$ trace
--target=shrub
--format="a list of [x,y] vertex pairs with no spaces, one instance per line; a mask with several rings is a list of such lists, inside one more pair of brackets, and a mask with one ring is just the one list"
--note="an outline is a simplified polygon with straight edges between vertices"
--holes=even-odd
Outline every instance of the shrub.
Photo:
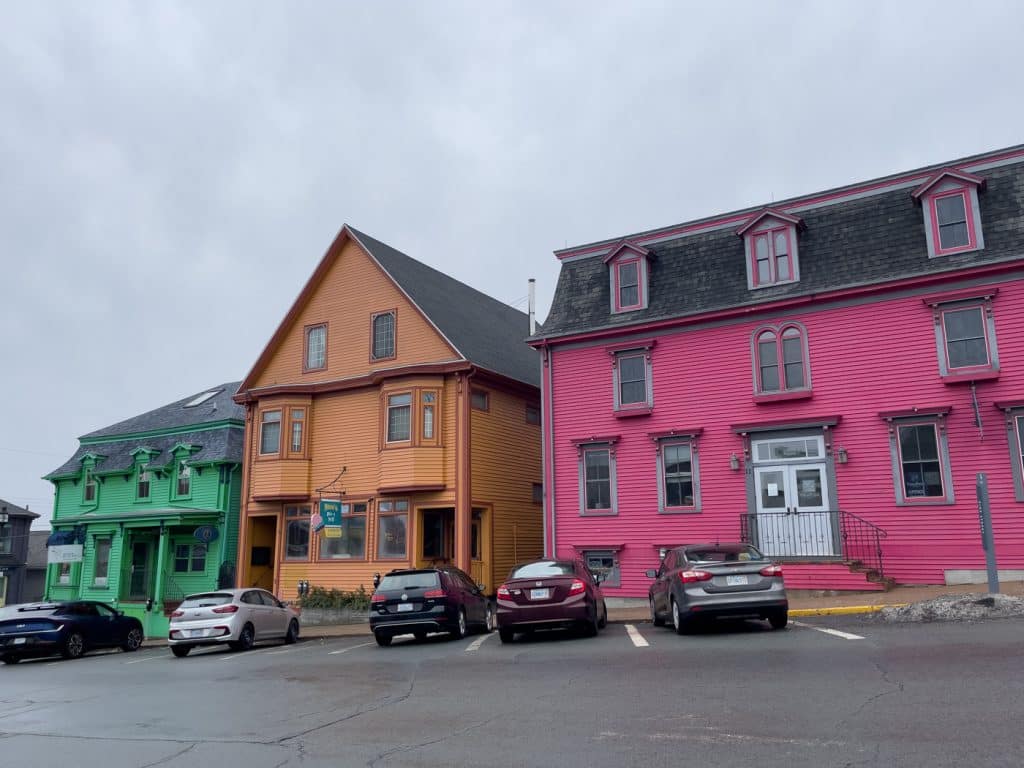
[[362,611],[368,609],[370,604],[370,595],[362,584],[355,590],[349,591],[334,589],[326,589],[322,587],[311,585],[307,595],[300,597],[299,602],[301,607],[308,608]]

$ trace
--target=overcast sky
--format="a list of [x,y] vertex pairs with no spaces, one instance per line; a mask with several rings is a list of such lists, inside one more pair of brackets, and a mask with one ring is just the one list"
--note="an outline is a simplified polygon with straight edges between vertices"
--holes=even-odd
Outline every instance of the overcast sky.
[[80,435],[246,373],[344,221],[508,303],[525,304],[527,277],[538,279],[539,317],[547,311],[559,267],[552,250],[879,176],[1023,141],[1024,4],[987,2],[627,3],[261,3],[5,2],[0,38],[0,366],[0,497],[48,515],[53,487],[39,478],[72,455]]

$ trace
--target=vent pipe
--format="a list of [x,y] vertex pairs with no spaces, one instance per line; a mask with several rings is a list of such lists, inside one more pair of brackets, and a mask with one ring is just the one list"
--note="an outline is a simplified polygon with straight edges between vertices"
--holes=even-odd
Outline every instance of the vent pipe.
[[532,337],[536,332],[535,305],[535,278],[529,278],[528,283],[528,304],[529,326],[529,332]]

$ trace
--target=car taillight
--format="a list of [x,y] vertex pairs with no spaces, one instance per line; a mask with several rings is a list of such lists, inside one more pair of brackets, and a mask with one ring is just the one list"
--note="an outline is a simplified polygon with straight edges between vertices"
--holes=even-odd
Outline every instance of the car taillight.
[[497,597],[502,598],[510,598],[511,594],[509,588],[507,584],[502,584],[497,591]]
[[569,596],[580,594],[585,591],[585,586],[584,582],[576,578],[572,583],[569,590]]
[[239,607],[233,604],[228,604],[212,609],[213,613],[221,614],[234,613],[238,611]]
[[171,615],[172,618],[178,618],[184,616],[184,612],[180,610],[175,610]]
[[444,589],[431,589],[423,593],[423,598],[443,598],[447,596],[447,594]]
[[679,577],[682,583],[689,583],[693,582],[706,581],[712,579],[712,574],[709,572],[698,570],[687,570],[679,572]]
[[783,577],[783,570],[780,565],[772,564],[774,565],[767,566],[759,571],[760,575],[768,577]]
[[371,603],[378,603],[385,602],[387,598],[385,595],[378,593],[374,593],[371,598]]

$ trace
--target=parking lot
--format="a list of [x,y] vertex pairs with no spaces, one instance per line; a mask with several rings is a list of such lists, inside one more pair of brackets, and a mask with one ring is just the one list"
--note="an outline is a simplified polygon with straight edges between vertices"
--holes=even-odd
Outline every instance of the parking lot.
[[0,669],[0,735],[5,765],[32,766],[103,764],[113,766],[278,765],[517,765],[538,766],[690,764],[725,765],[756,757],[758,765],[1018,765],[1024,743],[1018,729],[1023,620],[892,626],[843,617],[802,620],[783,631],[771,631],[764,622],[734,622],[681,637],[647,623],[611,625],[596,639],[577,639],[567,633],[541,634],[503,646],[496,634],[471,636],[455,643],[439,636],[422,643],[401,639],[383,650],[368,636],[306,640],[294,646],[260,646],[247,653],[199,649],[186,659],[174,659],[165,648],[93,654],[77,661],[38,660]]

